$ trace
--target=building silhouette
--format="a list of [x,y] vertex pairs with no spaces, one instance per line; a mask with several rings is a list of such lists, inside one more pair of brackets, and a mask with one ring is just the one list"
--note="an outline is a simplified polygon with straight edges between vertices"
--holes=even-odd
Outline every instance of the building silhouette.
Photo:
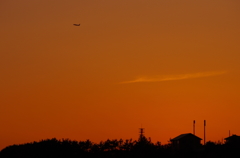
[[185,133],[187,134],[182,134],[172,139],[170,139],[173,151],[195,151],[199,150],[199,149],[201,146],[201,141],[202,139],[191,133]]
[[226,138],[224,138],[225,140],[225,144],[231,144],[236,145],[240,145],[240,136],[233,134],[235,135],[232,135]]

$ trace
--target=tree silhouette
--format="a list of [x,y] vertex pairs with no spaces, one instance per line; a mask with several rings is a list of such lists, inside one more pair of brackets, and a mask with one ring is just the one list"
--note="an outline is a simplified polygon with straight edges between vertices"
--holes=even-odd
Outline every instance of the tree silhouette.
[[80,141],[65,139],[58,140],[55,138],[42,140],[38,142],[35,141],[30,143],[9,146],[0,151],[0,158],[136,158],[154,158],[158,157],[167,158],[174,158],[187,157],[192,158],[196,157],[201,158],[213,158],[226,157],[230,158],[235,157],[240,157],[239,149],[239,145],[225,144],[218,143],[209,141],[203,147],[204,150],[188,152],[181,152],[174,154],[171,149],[171,144],[162,145],[161,142],[152,143],[150,138],[146,138],[145,136],[141,136],[138,140],[126,139],[127,140],[107,139],[106,141],[102,141],[98,143],[94,143],[89,140],[84,141]]

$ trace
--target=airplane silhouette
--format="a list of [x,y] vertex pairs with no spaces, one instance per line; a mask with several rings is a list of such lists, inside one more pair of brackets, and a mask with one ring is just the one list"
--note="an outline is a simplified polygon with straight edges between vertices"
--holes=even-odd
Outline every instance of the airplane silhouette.
[[80,26],[80,24],[72,24],[75,26]]

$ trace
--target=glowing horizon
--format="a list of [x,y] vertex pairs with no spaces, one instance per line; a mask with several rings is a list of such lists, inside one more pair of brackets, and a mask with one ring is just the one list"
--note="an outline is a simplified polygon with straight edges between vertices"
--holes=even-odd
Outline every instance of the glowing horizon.
[[[183,133],[190,133],[192,129],[192,120],[208,120],[207,133],[207,140],[217,141],[228,136],[228,130],[240,135],[239,119],[240,69],[240,19],[240,1],[212,0],[200,0],[196,1],[188,0],[150,0],[146,1],[132,0],[89,0],[85,1],[45,0],[6,0],[0,2],[0,36],[0,118],[1,122],[0,149],[8,145],[34,141],[49,138],[68,138],[74,140],[84,140],[89,139],[94,142],[109,139],[138,139],[138,128],[143,124],[146,131],[146,136],[151,137],[153,142],[159,141],[163,144],[167,143],[169,139]],[[203,137],[202,123],[196,123],[196,136]],[[78,28],[72,24],[81,24]]]

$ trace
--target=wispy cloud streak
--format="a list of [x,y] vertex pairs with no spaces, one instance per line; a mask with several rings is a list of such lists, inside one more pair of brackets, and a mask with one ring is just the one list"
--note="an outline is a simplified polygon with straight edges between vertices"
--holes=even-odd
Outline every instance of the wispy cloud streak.
[[140,77],[134,80],[127,81],[123,82],[120,83],[124,84],[130,83],[147,82],[159,82],[164,81],[181,80],[188,79],[199,78],[213,76],[221,75],[226,73],[226,71],[216,71],[212,72],[204,72],[188,74],[172,75],[166,76],[162,76],[146,77]]

